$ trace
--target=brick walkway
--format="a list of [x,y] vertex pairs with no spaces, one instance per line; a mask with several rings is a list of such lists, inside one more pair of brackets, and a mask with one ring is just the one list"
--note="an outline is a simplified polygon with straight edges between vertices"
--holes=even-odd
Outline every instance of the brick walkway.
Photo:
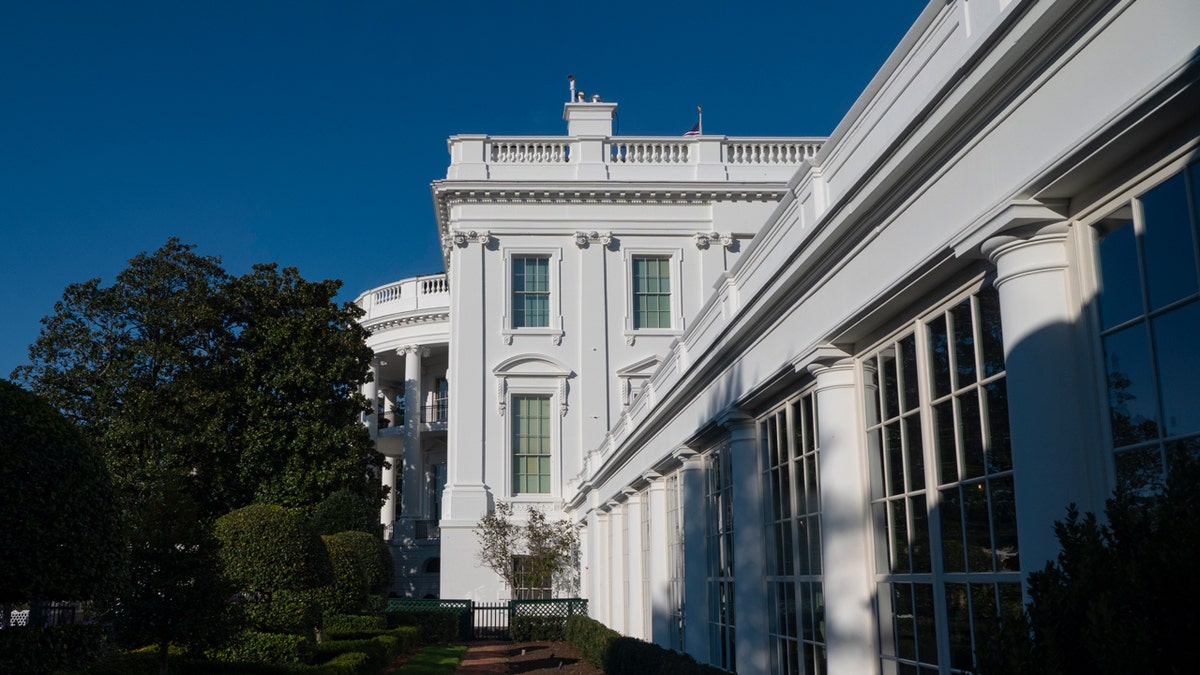
[[485,643],[472,643],[456,671],[456,675],[499,675],[508,673],[507,658],[514,644],[510,642]]

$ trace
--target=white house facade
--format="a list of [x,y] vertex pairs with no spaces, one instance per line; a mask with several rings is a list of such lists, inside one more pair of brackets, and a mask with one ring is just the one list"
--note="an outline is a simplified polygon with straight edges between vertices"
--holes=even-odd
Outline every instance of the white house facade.
[[[1025,579],[1058,554],[1051,524],[1072,504],[1097,513],[1117,485],[1141,489],[1161,477],[1172,451],[1200,452],[1200,357],[1192,346],[1200,327],[1200,4],[1193,0],[933,0],[829,139],[612,138],[612,102],[572,102],[565,105],[566,138],[453,137],[449,172],[432,189],[447,264],[448,296],[429,332],[392,320],[375,290],[364,296],[383,383],[418,380],[414,402],[434,400],[442,377],[449,420],[442,432],[415,422],[399,446],[379,431],[380,450],[403,459],[403,488],[426,496],[383,518],[399,532],[440,525],[440,597],[491,600],[514,593],[476,562],[473,526],[497,499],[546,509],[583,527],[581,566],[571,591],[589,599],[590,614],[613,628],[741,673],[966,673],[1000,613],[1021,607]],[[396,349],[429,344],[412,368]],[[410,481],[408,446],[419,449]]]

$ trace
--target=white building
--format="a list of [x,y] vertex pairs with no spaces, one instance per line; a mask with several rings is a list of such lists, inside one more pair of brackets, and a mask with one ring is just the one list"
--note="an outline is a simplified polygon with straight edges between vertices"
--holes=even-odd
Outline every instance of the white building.
[[[511,593],[475,562],[473,526],[495,499],[548,507],[585,526],[580,592],[594,616],[616,629],[742,672],[953,672],[971,669],[974,642],[989,633],[998,608],[1020,606],[1023,579],[1058,553],[1051,526],[1072,502],[1096,512],[1117,484],[1139,485],[1160,475],[1170,448],[1200,451],[1200,358],[1191,346],[1200,328],[1200,8],[1195,0],[933,0],[829,139],[612,138],[610,103],[567,103],[567,138],[453,137],[448,177],[432,187],[448,265],[449,301],[433,309],[391,310],[385,288],[365,295],[383,386],[401,381],[397,346],[424,345],[405,358],[412,402],[437,403],[437,377],[448,381],[450,425],[407,422],[402,446],[423,449],[405,462],[401,537],[410,569],[428,539],[415,538],[416,524],[440,517],[440,596],[494,599]],[[445,492],[435,499],[443,458],[449,458]],[[381,451],[400,451],[380,432]]]

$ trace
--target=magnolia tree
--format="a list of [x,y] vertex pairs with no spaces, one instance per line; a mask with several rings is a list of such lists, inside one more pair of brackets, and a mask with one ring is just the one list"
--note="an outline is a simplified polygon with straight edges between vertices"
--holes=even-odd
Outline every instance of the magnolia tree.
[[544,512],[536,507],[530,507],[525,524],[514,521],[512,504],[497,500],[495,507],[479,521],[476,527],[476,535],[479,543],[478,560],[484,566],[494,571],[509,585],[516,597],[534,597],[551,592],[553,582],[558,581],[561,588],[565,576],[575,562],[579,539],[578,528],[568,521],[548,519]]

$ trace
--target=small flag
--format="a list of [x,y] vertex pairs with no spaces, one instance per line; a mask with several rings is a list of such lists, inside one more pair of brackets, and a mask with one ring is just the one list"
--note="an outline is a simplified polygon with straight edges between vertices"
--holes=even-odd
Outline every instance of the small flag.
[[688,137],[693,136],[697,136],[701,135],[700,128],[700,124],[701,123],[697,122],[686,132],[682,136]]

